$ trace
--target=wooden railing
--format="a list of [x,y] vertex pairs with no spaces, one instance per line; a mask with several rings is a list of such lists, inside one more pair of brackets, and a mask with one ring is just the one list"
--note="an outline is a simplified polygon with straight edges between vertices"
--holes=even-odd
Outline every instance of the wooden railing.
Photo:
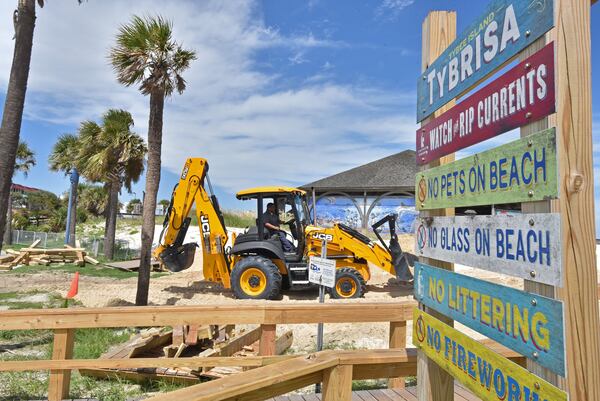
[[[377,303],[356,302],[321,304],[295,304],[271,302],[225,305],[89,308],[0,311],[0,330],[43,329],[55,330],[52,360],[15,361],[4,361],[0,363],[0,371],[50,370],[48,395],[49,401],[57,401],[68,397],[71,370],[88,368],[181,367],[230,366],[263,367],[272,363],[296,359],[289,356],[274,356],[276,324],[389,322],[390,348],[403,350],[406,346],[406,322],[412,319],[412,310],[416,303],[412,299],[399,302]],[[144,327],[190,325],[260,324],[262,329],[259,357],[202,357],[169,359],[147,358],[98,360],[82,359],[72,359],[75,329],[85,328]],[[401,387],[404,382],[401,376],[391,376],[390,387]],[[320,361],[331,353],[317,354]],[[417,371],[411,368],[410,375]]]

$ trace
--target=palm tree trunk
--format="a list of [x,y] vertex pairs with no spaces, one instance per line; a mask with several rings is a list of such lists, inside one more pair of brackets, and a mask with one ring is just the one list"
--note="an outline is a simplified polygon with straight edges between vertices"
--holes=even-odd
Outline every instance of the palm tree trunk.
[[[16,25],[14,54],[7,91],[2,121],[0,128],[0,170],[0,233],[4,232],[6,221],[8,201],[13,174],[20,132],[32,50],[32,46],[35,21],[35,0],[18,0],[18,19]],[[2,236],[0,236],[0,249],[2,246]]]
[[146,175],[145,195],[142,207],[142,216],[141,249],[140,264],[138,274],[138,282],[136,298],[136,305],[147,305],[150,280],[151,262],[152,244],[154,235],[155,223],[155,214],[157,195],[160,182],[162,134],[164,101],[164,91],[153,91],[150,96],[150,108],[148,138],[148,157]]
[[112,181],[110,184],[108,206],[108,210],[106,222],[106,228],[104,242],[104,254],[107,259],[112,260],[114,257],[114,247],[116,231],[116,225],[118,209],[118,198],[120,187],[120,182],[118,179]]
[[3,244],[6,245],[12,245],[12,194],[13,193],[9,192],[8,204],[7,217],[4,234]]

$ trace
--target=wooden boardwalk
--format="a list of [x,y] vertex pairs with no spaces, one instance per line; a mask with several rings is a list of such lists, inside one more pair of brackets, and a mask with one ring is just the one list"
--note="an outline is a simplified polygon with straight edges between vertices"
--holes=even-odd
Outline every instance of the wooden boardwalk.
[[[416,387],[408,387],[404,389],[392,389],[364,390],[353,392],[352,401],[417,401],[416,391]],[[317,401],[321,400],[321,394],[308,394],[304,395],[278,396],[268,401]],[[475,396],[462,386],[456,383],[454,399],[456,401],[480,401],[480,399]]]

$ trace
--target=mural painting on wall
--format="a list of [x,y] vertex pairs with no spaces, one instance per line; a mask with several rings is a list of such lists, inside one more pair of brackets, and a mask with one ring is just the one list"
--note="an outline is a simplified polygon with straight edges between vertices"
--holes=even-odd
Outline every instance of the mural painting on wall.
[[[317,225],[322,226],[331,226],[335,223],[342,223],[356,229],[362,228],[362,212],[364,205],[364,197],[357,197],[352,200],[343,196],[332,196],[321,197],[317,202]],[[411,197],[391,196],[378,200],[374,207],[370,206],[378,199],[374,197],[367,197],[367,211],[372,208],[368,220],[369,226],[388,214],[393,213],[398,214],[397,225],[397,232],[400,234],[414,232],[415,220],[418,215],[415,209],[415,199]]]

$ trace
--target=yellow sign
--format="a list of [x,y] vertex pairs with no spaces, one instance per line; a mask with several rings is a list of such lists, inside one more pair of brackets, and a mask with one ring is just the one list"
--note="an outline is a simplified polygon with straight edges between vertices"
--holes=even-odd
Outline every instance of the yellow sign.
[[561,390],[518,365],[492,351],[483,345],[415,307],[413,317],[413,344],[421,349],[426,355],[463,384],[484,401],[521,401],[525,400],[546,401],[567,401],[567,394]]

